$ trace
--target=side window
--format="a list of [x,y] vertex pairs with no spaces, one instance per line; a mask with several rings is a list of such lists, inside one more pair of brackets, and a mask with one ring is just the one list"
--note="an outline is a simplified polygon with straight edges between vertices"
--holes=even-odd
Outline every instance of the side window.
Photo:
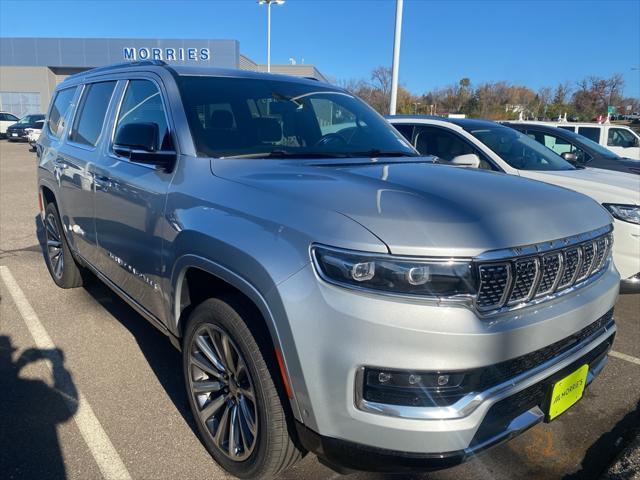
[[608,134],[607,146],[611,146],[627,148],[635,145],[635,138],[633,134],[627,130],[618,128],[610,128]]
[[155,123],[158,127],[159,134],[158,139],[157,150],[172,150],[173,148],[160,92],[154,83],[148,80],[131,80],[128,84],[120,109],[115,132],[116,138],[120,129],[127,124],[136,123]]
[[56,137],[60,137],[64,129],[66,118],[76,91],[76,87],[61,90],[57,93],[50,111],[47,124],[50,132]]
[[75,118],[70,135],[70,140],[77,143],[90,146],[96,146],[105,120],[105,117],[116,83],[115,81],[88,84],[85,88]]
[[476,153],[472,147],[454,134],[444,130],[436,128],[416,126],[415,145],[419,152],[422,153],[436,156],[443,160],[450,161],[455,157],[460,155]]
[[394,124],[393,126],[410,142],[412,141],[414,126],[410,124]]
[[491,170],[491,166],[476,149],[457,135],[441,128],[416,125],[414,135],[414,146],[422,155],[432,155],[436,156],[442,160],[449,161],[458,156],[469,154],[477,154],[481,161],[479,168]]
[[599,143],[600,139],[600,127],[579,127],[578,129],[578,133],[593,141],[597,143]]

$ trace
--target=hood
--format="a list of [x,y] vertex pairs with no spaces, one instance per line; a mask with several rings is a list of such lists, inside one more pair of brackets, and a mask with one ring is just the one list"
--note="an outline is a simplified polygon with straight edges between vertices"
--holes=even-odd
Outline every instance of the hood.
[[519,171],[521,176],[546,182],[574,190],[589,196],[600,203],[616,203],[640,205],[640,176],[635,174],[587,167],[583,169],[560,171]]
[[303,213],[305,204],[338,212],[356,221],[383,241],[391,253],[403,255],[473,256],[488,250],[506,248],[553,240],[597,229],[610,223],[609,214],[589,198],[571,191],[509,175],[428,163],[426,159],[372,159],[340,161],[273,160],[257,159],[212,159],[212,171],[216,176],[289,198]]

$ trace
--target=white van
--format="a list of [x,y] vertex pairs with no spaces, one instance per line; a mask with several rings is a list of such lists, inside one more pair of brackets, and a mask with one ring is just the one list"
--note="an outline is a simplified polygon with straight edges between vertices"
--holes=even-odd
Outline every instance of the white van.
[[537,122],[529,121],[525,123],[547,125],[564,129],[580,134],[605,147],[620,156],[638,160],[640,160],[640,135],[630,128],[626,126],[611,124],[585,123],[553,122]]

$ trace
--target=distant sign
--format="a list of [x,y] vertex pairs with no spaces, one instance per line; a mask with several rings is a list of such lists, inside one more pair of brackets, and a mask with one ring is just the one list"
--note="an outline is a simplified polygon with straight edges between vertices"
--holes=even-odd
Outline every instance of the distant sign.
[[188,61],[200,61],[209,62],[211,57],[209,48],[144,48],[124,47],[123,52],[124,60],[129,60],[133,61],[140,60],[152,60],[175,61],[181,62]]
[[632,105],[627,105],[626,108],[627,111],[631,111],[633,107]]
[[608,106],[607,114],[615,114],[616,112],[616,107],[614,106]]

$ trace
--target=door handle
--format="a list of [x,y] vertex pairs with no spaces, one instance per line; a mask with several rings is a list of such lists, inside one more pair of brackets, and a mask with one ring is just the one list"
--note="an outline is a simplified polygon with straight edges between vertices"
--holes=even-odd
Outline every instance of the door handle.
[[101,190],[105,191],[113,187],[113,183],[109,177],[100,175],[95,175],[94,173],[93,179],[94,185],[96,190]]

